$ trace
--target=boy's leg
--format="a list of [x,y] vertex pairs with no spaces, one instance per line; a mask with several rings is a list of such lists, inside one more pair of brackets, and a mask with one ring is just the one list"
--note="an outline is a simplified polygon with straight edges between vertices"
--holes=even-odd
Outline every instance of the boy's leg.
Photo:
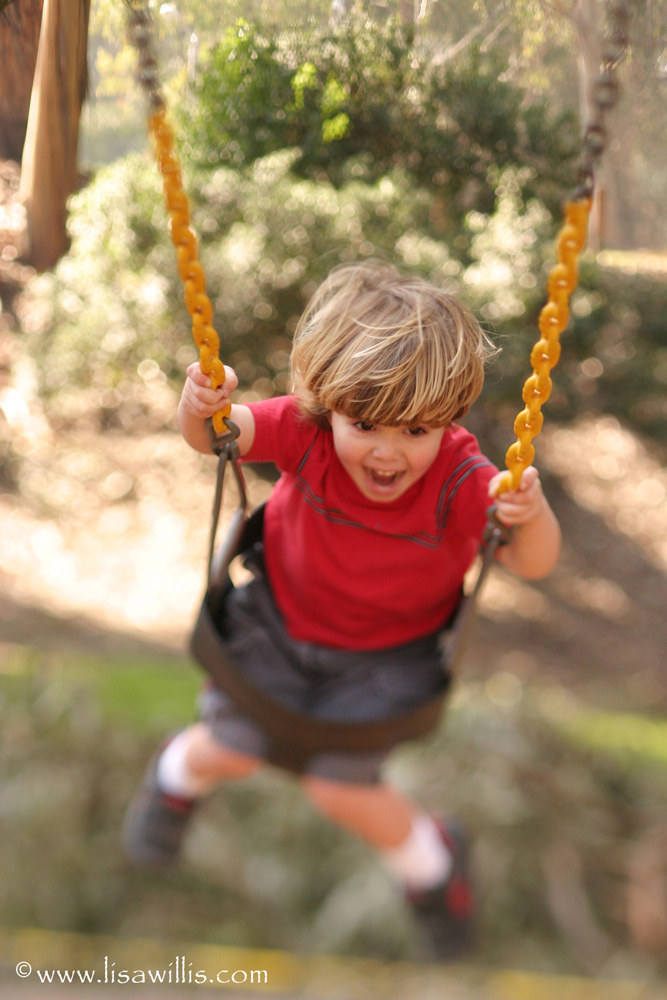
[[429,939],[432,957],[447,958],[459,954],[470,944],[473,912],[471,884],[469,879],[466,837],[455,825],[433,818],[399,792],[384,784],[368,785],[344,783],[309,775],[302,779],[304,787],[312,800],[327,817],[372,845],[402,887]]
[[312,800],[327,817],[367,842],[377,850],[389,868],[400,881],[412,888],[429,888],[446,880],[452,868],[451,853],[443,841],[432,818],[401,793],[385,784],[354,784],[330,780],[310,775],[302,779],[304,787]]
[[170,738],[153,757],[140,787],[128,809],[123,830],[123,843],[127,859],[140,866],[156,868],[168,866],[177,859],[186,829],[197,802],[222,781],[240,779],[253,773],[263,765],[261,760],[226,747],[214,739],[206,724],[199,722]]
[[199,721],[175,735],[161,752],[157,765],[157,781],[162,790],[168,793],[185,797],[198,798],[206,794],[222,781],[240,779],[253,773],[261,767],[263,763],[259,759],[224,746],[213,737],[207,724]]

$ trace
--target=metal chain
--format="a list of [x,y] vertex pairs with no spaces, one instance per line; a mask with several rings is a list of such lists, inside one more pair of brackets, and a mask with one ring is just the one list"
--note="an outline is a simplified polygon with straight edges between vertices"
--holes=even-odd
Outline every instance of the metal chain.
[[543,424],[542,405],[548,400],[552,389],[551,370],[558,362],[561,350],[560,335],[569,321],[569,299],[578,282],[578,260],[585,243],[591,199],[565,203],[565,224],[561,229],[557,239],[558,259],[548,278],[548,301],[541,311],[538,322],[541,338],[534,344],[530,357],[533,373],[524,384],[522,398],[526,406],[518,415],[514,424],[514,432],[518,439],[506,452],[507,470],[499,483],[498,494],[520,487],[523,471],[534,461],[535,449],[531,441],[540,433]]
[[[213,306],[207,294],[204,271],[198,258],[197,239],[190,223],[190,209],[175,148],[173,132],[167,120],[166,107],[160,86],[153,43],[154,27],[152,18],[140,0],[125,0],[130,10],[128,17],[128,34],[138,53],[139,61],[138,80],[148,99],[149,113],[148,125],[154,148],[157,164],[163,179],[165,199],[170,218],[170,236],[177,251],[179,272],[184,284],[186,307],[192,319],[192,337],[198,349],[201,370],[210,377],[213,389],[221,386],[225,380],[225,369],[219,357],[220,338],[212,325]],[[225,418],[231,414],[231,404],[227,405],[213,416],[213,426],[217,435],[228,434]]]
[[549,398],[552,388],[550,372],[560,358],[560,335],[569,322],[569,298],[577,286],[579,257],[585,246],[588,223],[593,197],[596,165],[605,150],[608,138],[604,123],[605,116],[617,103],[619,87],[614,75],[616,68],[625,57],[628,45],[628,4],[623,0],[612,0],[610,12],[610,30],[602,45],[602,68],[595,82],[592,96],[593,111],[584,131],[582,153],[577,185],[564,205],[565,222],[557,237],[557,263],[550,273],[547,285],[548,299],[537,321],[542,338],[534,344],[530,357],[533,373],[524,384],[522,398],[526,406],[517,416],[514,427],[517,440],[506,452],[507,473],[501,478],[498,494],[520,487],[523,471],[534,461],[535,451],[532,441],[540,432],[543,424],[542,405]]
[[609,13],[610,23],[608,32],[602,43],[601,50],[601,69],[593,84],[592,101],[592,110],[584,131],[582,155],[577,185],[571,195],[572,202],[593,197],[595,168],[607,146],[608,136],[604,123],[607,113],[611,111],[618,101],[619,87],[614,74],[619,64],[626,58],[629,42],[628,30],[629,18],[628,3],[624,0],[612,0]]

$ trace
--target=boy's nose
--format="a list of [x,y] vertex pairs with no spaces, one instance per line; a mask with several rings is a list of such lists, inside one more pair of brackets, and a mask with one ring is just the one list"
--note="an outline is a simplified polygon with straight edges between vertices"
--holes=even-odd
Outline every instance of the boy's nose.
[[393,434],[382,434],[376,442],[373,451],[376,458],[385,461],[396,459],[399,455],[399,449]]

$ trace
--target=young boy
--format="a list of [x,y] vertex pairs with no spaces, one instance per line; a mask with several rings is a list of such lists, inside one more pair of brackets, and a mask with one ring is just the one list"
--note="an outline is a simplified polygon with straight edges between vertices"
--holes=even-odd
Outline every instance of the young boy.
[[[266,506],[264,537],[266,572],[232,593],[228,606],[229,650],[250,679],[282,703],[328,719],[362,720],[385,718],[431,699],[444,683],[438,635],[456,608],[465,572],[476,555],[499,473],[481,453],[474,437],[457,424],[480,393],[490,343],[473,317],[456,299],[417,278],[400,276],[392,267],[373,263],[345,266],[332,272],[309,304],[296,332],[291,360],[294,395],[231,407],[241,455],[251,461],[273,461],[283,473]],[[468,936],[471,913],[464,844],[453,826],[433,818],[378,777],[384,753],[324,754],[314,757],[301,780],[305,791],[324,814],[374,847],[417,909],[439,933],[442,954],[452,950]],[[176,735],[157,755],[127,815],[124,838],[127,855],[137,863],[157,867],[174,862],[195,803],[221,782],[248,776],[262,767],[267,745],[266,735],[221,692],[210,688],[202,698],[202,720]],[[498,550],[498,559],[513,572],[530,579],[545,576],[557,562],[561,531],[542,491],[536,468],[525,471],[521,488],[496,497],[499,517],[514,530],[510,543]],[[187,443],[203,453],[211,452],[205,420],[224,405],[238,380],[230,368],[225,386],[215,391],[196,363],[189,368],[179,408],[179,425]]]

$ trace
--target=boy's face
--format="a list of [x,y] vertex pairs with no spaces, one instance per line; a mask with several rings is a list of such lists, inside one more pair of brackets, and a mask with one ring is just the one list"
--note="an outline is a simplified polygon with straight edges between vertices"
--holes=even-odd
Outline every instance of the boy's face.
[[382,503],[396,500],[424,475],[437,456],[445,428],[422,425],[418,427],[373,425],[351,419],[341,412],[333,411],[330,416],[335,451],[341,463],[363,495],[370,500]]

